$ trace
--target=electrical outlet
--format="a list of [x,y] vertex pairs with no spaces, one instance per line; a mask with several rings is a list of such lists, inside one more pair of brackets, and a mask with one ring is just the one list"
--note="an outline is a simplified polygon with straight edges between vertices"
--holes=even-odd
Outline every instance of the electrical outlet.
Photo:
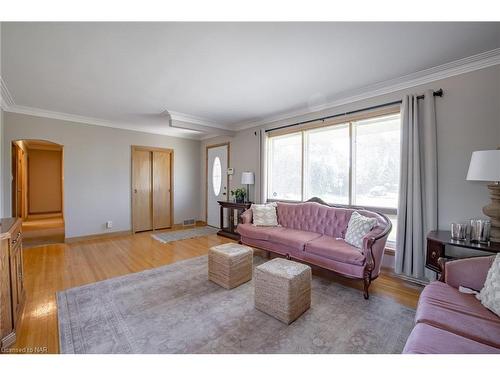
[[106,228],[108,229],[112,228],[113,224],[112,221],[107,221],[106,224]]

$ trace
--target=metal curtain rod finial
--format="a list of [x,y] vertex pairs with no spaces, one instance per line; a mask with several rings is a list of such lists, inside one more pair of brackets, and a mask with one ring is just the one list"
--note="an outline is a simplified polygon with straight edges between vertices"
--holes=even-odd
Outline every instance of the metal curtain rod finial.
[[[292,124],[264,130],[266,133],[272,131],[292,127],[301,125],[317,121],[324,121],[329,119],[338,117],[342,116],[346,116],[357,113],[381,108],[402,103],[402,100],[382,104],[360,109],[329,116],[324,117]],[[433,97],[442,97],[445,92],[441,88],[433,92]],[[421,99],[425,98],[425,95],[419,95],[416,99]]]
[[[443,95],[443,89],[440,88],[440,89],[433,92],[433,96],[436,97],[442,97]],[[421,95],[417,96],[417,99],[422,99],[426,96],[424,95]]]

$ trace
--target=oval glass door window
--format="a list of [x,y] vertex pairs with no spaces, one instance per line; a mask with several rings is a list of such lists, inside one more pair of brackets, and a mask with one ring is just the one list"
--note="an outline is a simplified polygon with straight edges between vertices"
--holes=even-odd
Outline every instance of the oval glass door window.
[[220,192],[221,188],[222,178],[222,174],[220,158],[219,157],[215,157],[212,170],[212,176],[213,190],[215,195],[218,196]]

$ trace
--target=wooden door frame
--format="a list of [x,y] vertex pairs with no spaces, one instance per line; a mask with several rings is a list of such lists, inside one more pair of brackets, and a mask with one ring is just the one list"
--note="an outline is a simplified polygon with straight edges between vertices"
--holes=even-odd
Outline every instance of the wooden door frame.
[[[205,224],[209,223],[208,222],[208,178],[209,180],[208,171],[208,153],[209,149],[218,147],[227,146],[227,168],[230,168],[230,141],[222,143],[211,145],[207,145],[205,153]],[[226,169],[226,177],[227,181],[226,185],[227,187],[227,193],[226,200],[229,201],[230,187],[230,180]]]
[[[170,154],[170,221],[171,219],[170,227],[172,228],[174,225],[174,218],[173,213],[174,203],[173,199],[174,181],[174,149],[154,147],[135,145],[131,145],[131,211],[132,233],[135,234],[136,232],[135,228],[134,211],[134,184],[135,180],[133,164],[134,160],[134,151],[163,152]],[[152,231],[156,231],[155,227],[153,211],[153,206],[151,209]],[[153,177],[152,174],[152,169],[151,172],[151,182]]]
[[[17,176],[20,172],[18,168],[17,160],[17,153],[13,149],[17,149],[27,154],[27,157],[24,174],[26,175],[26,186],[23,187],[27,190],[23,192],[23,204],[21,207],[21,217],[24,221],[30,214],[29,209],[28,182],[29,170],[28,151],[23,150],[16,142],[40,142],[47,143],[47,146],[39,145],[32,147],[33,149],[48,150],[56,150],[56,145],[61,154],[61,216],[64,224],[65,222],[65,189],[64,166],[65,161],[64,156],[64,145],[49,140],[41,139],[21,139],[11,140],[11,170],[12,180],[11,187],[12,191],[11,212],[12,216],[16,217],[17,193],[14,188],[16,184],[16,180]],[[47,212],[42,214],[44,215],[54,213],[60,213],[58,212]],[[15,154],[15,161],[13,160]],[[23,179],[24,175],[20,177]]]
[[12,217],[23,217],[23,211],[22,207],[20,208],[21,216],[19,216],[18,203],[19,205],[18,198],[18,184],[19,176],[20,172],[18,164],[19,160],[18,152],[23,150],[13,141],[11,144],[11,173],[12,177],[11,186],[11,195],[12,193],[11,202],[11,213]]

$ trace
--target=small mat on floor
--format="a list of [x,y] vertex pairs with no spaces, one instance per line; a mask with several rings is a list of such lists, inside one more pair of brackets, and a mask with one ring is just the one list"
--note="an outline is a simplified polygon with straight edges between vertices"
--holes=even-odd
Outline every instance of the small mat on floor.
[[[64,353],[400,353],[414,324],[415,311],[388,298],[372,295],[369,300],[364,300],[362,291],[343,286],[325,278],[312,276],[312,307],[289,326],[254,308],[254,286],[253,280],[229,291],[207,280],[207,255],[152,269],[62,291],[57,293],[60,351]],[[254,267],[266,261],[256,255],[254,259]]]
[[218,229],[212,227],[206,226],[202,227],[184,230],[174,231],[152,234],[153,238],[163,243],[168,243],[174,241],[186,239],[191,238],[199,237],[216,234],[218,231]]

